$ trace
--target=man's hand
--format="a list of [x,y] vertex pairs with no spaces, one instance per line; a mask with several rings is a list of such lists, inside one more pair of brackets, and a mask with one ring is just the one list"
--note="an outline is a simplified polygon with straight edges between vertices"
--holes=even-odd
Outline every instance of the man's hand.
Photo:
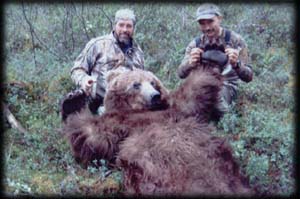
[[193,48],[191,51],[189,61],[189,65],[193,66],[194,68],[198,62],[199,63],[200,63],[202,52],[203,54],[203,50],[199,48]]
[[84,78],[82,82],[81,87],[85,92],[87,95],[91,95],[93,92],[93,84],[96,83],[96,78],[91,76],[88,76],[84,77]]
[[239,54],[239,50],[237,49],[230,48],[226,48],[225,51],[225,53],[228,57],[229,63],[235,68],[237,65]]

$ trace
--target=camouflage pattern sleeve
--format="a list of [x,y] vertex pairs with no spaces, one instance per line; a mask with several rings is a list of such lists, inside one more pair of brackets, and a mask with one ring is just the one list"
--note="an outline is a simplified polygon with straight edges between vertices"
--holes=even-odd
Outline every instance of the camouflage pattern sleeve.
[[135,63],[136,61],[137,68],[143,69],[144,71],[144,53],[140,47],[141,46],[137,45],[137,57]]
[[180,65],[177,70],[177,73],[180,78],[186,78],[189,74],[192,68],[192,67],[189,63],[190,53],[192,49],[196,47],[196,43],[195,40],[192,40],[186,48],[185,53],[185,55]]
[[240,79],[245,82],[249,82],[252,81],[253,75],[252,66],[251,68],[250,63],[248,55],[248,50],[245,42],[243,38],[239,36],[235,45],[236,49],[240,49],[239,56],[239,60],[240,64],[239,68],[236,69],[236,71]]
[[94,46],[93,44],[95,43],[94,40],[89,41],[83,50],[80,54],[76,59],[74,65],[71,70],[71,78],[76,85],[80,86],[85,76],[86,77],[88,75],[89,67],[91,67],[95,61],[95,55],[94,57],[95,51]]

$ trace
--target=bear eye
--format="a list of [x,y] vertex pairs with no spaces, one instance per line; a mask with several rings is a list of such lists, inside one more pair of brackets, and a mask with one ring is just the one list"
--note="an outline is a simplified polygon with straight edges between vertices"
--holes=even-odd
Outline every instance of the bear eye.
[[154,81],[151,81],[151,84],[154,88],[156,85]]
[[139,89],[141,85],[141,83],[135,82],[134,81],[133,88],[135,89]]

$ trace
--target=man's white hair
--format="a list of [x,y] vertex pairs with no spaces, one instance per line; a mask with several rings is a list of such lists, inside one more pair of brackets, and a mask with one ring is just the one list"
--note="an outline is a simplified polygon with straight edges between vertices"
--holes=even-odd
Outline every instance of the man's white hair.
[[115,23],[119,22],[117,21],[121,19],[125,20],[129,20],[128,19],[133,21],[133,25],[134,24],[136,23],[136,19],[135,15],[133,11],[129,9],[121,9],[117,11],[115,15]]

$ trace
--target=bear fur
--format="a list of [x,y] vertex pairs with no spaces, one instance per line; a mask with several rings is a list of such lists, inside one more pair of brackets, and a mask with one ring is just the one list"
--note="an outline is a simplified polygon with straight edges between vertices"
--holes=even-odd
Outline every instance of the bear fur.
[[124,184],[125,192],[129,194],[141,194],[145,195],[160,194],[182,195],[209,194],[247,194],[252,193],[248,185],[248,181],[240,172],[239,167],[232,155],[232,150],[225,138],[216,137],[212,133],[214,128],[209,122],[216,117],[215,111],[219,102],[222,79],[219,73],[208,69],[196,68],[175,91],[169,92],[162,84],[156,76],[149,72],[136,69],[129,72],[121,72],[115,71],[110,73],[107,78],[108,86],[107,93],[104,100],[105,112],[102,116],[94,116],[85,111],[75,114],[68,117],[63,130],[70,142],[76,160],[86,166],[94,160],[104,159],[122,170],[124,174]]

